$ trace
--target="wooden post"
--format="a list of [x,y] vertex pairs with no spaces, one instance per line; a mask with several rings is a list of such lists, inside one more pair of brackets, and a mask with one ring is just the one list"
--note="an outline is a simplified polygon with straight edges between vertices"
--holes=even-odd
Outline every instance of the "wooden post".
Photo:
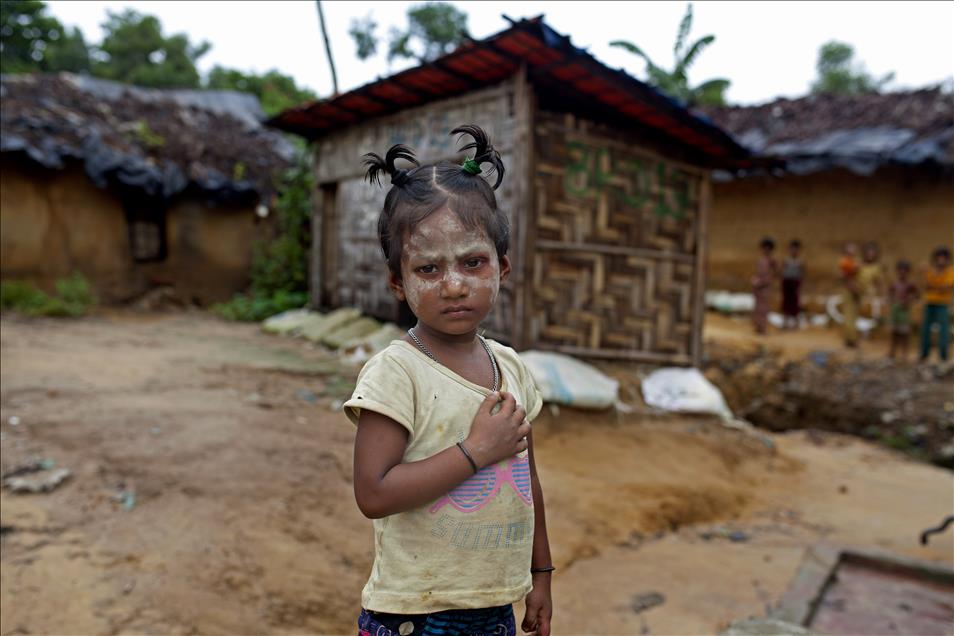
[[523,154],[522,165],[517,177],[522,181],[520,195],[515,202],[518,207],[514,212],[518,230],[519,244],[514,246],[519,252],[515,261],[514,336],[514,346],[519,350],[524,350],[534,345],[530,340],[530,321],[533,299],[533,280],[528,269],[533,261],[534,242],[533,238],[535,193],[534,114],[536,103],[534,90],[528,79],[526,64],[522,64],[515,78],[516,85],[515,108],[517,134],[514,146],[514,155]]
[[322,206],[322,226],[324,234],[322,238],[322,251],[321,255],[322,279],[321,298],[327,298],[327,305],[333,308],[341,307],[340,290],[338,272],[338,246],[340,239],[339,235],[340,229],[338,219],[338,199],[337,195],[338,183],[323,184],[321,188]]
[[692,364],[697,367],[701,366],[703,350],[703,332],[705,313],[705,299],[706,283],[708,228],[709,217],[711,210],[711,199],[712,193],[710,173],[704,173],[700,185],[700,195],[696,239],[696,263],[693,300],[694,300],[692,328]]
[[[324,190],[316,180],[316,185],[312,195],[311,235],[309,295],[309,307],[316,310],[321,308],[322,303],[323,275],[323,239],[324,225],[323,221],[324,211]],[[319,159],[317,145],[313,148],[316,177],[317,177],[317,167]]]

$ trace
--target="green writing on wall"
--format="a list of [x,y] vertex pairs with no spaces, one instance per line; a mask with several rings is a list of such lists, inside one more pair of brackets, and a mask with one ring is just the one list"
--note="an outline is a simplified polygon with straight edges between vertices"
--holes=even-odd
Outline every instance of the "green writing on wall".
[[690,216],[694,210],[693,190],[694,176],[678,167],[658,159],[629,155],[617,149],[575,141],[567,141],[567,163],[564,176],[564,188],[567,195],[588,198],[597,198],[605,193],[611,195],[619,205],[643,212],[648,211],[662,219],[682,220]]

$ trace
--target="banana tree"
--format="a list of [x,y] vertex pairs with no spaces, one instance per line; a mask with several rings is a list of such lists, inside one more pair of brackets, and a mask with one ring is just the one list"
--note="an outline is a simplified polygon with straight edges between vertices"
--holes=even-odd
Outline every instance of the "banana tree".
[[719,78],[709,80],[694,87],[690,87],[688,77],[688,69],[703,51],[715,41],[715,35],[707,35],[697,40],[686,48],[686,44],[691,27],[693,14],[690,3],[679,26],[674,49],[675,65],[672,71],[668,71],[654,63],[650,57],[636,45],[627,41],[619,40],[611,42],[611,46],[624,49],[640,57],[645,61],[648,82],[667,94],[689,105],[725,105],[724,94],[730,84],[729,79]]

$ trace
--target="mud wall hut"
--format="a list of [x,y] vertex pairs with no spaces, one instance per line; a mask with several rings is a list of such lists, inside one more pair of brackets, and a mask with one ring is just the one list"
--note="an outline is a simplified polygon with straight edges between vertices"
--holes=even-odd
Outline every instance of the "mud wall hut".
[[536,347],[587,356],[688,364],[699,359],[710,170],[742,162],[748,154],[717,127],[693,115],[673,100],[620,71],[608,68],[538,19],[516,21],[506,30],[440,58],[338,96],[284,112],[269,123],[316,141],[315,157],[320,194],[313,225],[314,237],[312,299],[320,307],[351,305],[384,319],[395,318],[396,304],[386,286],[385,268],[374,225],[386,192],[364,184],[360,155],[399,143],[410,144],[424,161],[461,158],[448,131],[460,123],[473,123],[488,129],[507,166],[507,176],[498,193],[498,202],[511,218],[513,272],[485,326],[487,333],[519,348]]
[[741,171],[735,175],[715,173],[713,205],[709,229],[709,258],[710,288],[748,291],[759,240],[769,234],[783,247],[792,237],[803,241],[807,269],[805,287],[809,293],[825,295],[837,287],[836,260],[845,241],[878,241],[888,268],[902,257],[917,265],[926,262],[932,249],[941,244],[954,245],[954,97],[938,88],[907,92],[848,96],[816,95],[794,100],[780,99],[760,106],[705,109],[705,113],[764,161],[774,163],[776,168]]
[[77,270],[90,280],[101,301],[127,301],[158,285],[170,285],[181,299],[203,304],[226,299],[248,284],[253,239],[265,233],[270,222],[262,218],[273,192],[273,177],[290,164],[295,149],[281,134],[260,125],[264,116],[255,97],[234,92],[143,89],[73,74],[3,76],[0,157],[0,219],[2,223],[1,278],[29,280],[47,289],[57,280]]

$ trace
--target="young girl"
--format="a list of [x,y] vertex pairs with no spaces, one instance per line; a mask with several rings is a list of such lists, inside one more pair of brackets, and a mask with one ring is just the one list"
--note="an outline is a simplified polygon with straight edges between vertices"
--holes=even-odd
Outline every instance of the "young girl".
[[941,362],[946,363],[948,359],[948,351],[950,332],[950,308],[954,295],[954,267],[950,266],[951,252],[947,246],[940,246],[933,251],[931,257],[931,265],[924,270],[925,285],[924,302],[921,330],[920,362],[927,362],[932,345],[932,332],[934,323],[938,325],[938,351]]
[[[510,273],[508,223],[493,194],[504,176],[504,164],[480,127],[464,125],[451,132],[474,138],[462,150],[474,149],[475,157],[459,165],[446,161],[421,167],[407,146],[394,146],[384,156],[365,154],[369,181],[379,181],[382,172],[392,177],[377,229],[389,272],[388,284],[398,300],[407,303],[418,321],[405,335],[365,364],[352,397],[345,405],[348,416],[357,424],[354,457],[354,490],[359,509],[374,522],[375,560],[363,593],[358,634],[377,636],[433,634],[516,634],[512,603],[526,598],[523,630],[547,636],[552,612],[550,589],[551,564],[541,488],[536,474],[530,422],[539,412],[542,401],[528,371],[514,350],[478,335],[478,327],[493,308],[501,283]],[[493,188],[480,176],[482,164],[489,164],[497,174]],[[397,158],[416,165],[408,171],[394,167]]]
[[778,273],[778,265],[773,256],[775,245],[774,239],[766,237],[761,240],[759,245],[761,253],[756,263],[756,273],[752,278],[753,294],[755,302],[752,317],[754,329],[757,334],[765,334],[767,330],[770,305],[770,292],[772,284]]
[[859,270],[859,265],[856,258],[857,254],[857,244],[848,241],[843,247],[843,254],[839,261],[839,270],[842,284],[841,303],[841,309],[843,316],[842,328],[845,345],[850,348],[856,348],[858,344],[858,336],[857,323],[860,292],[857,278]]
[[909,278],[911,267],[909,262],[905,260],[899,260],[896,265],[896,279],[889,289],[891,333],[890,357],[894,358],[897,350],[902,360],[906,360],[907,354],[908,342],[911,329],[911,320],[910,311],[919,294],[918,288]]
[[792,239],[789,243],[788,256],[782,264],[782,311],[785,329],[798,328],[798,320],[801,313],[800,296],[800,289],[804,273],[804,265],[800,256],[801,242],[797,239]]
[[867,300],[872,318],[880,322],[882,318],[882,304],[887,285],[887,275],[884,266],[880,260],[880,249],[877,243],[869,240],[862,248],[862,262],[858,270],[857,279],[859,291]]

